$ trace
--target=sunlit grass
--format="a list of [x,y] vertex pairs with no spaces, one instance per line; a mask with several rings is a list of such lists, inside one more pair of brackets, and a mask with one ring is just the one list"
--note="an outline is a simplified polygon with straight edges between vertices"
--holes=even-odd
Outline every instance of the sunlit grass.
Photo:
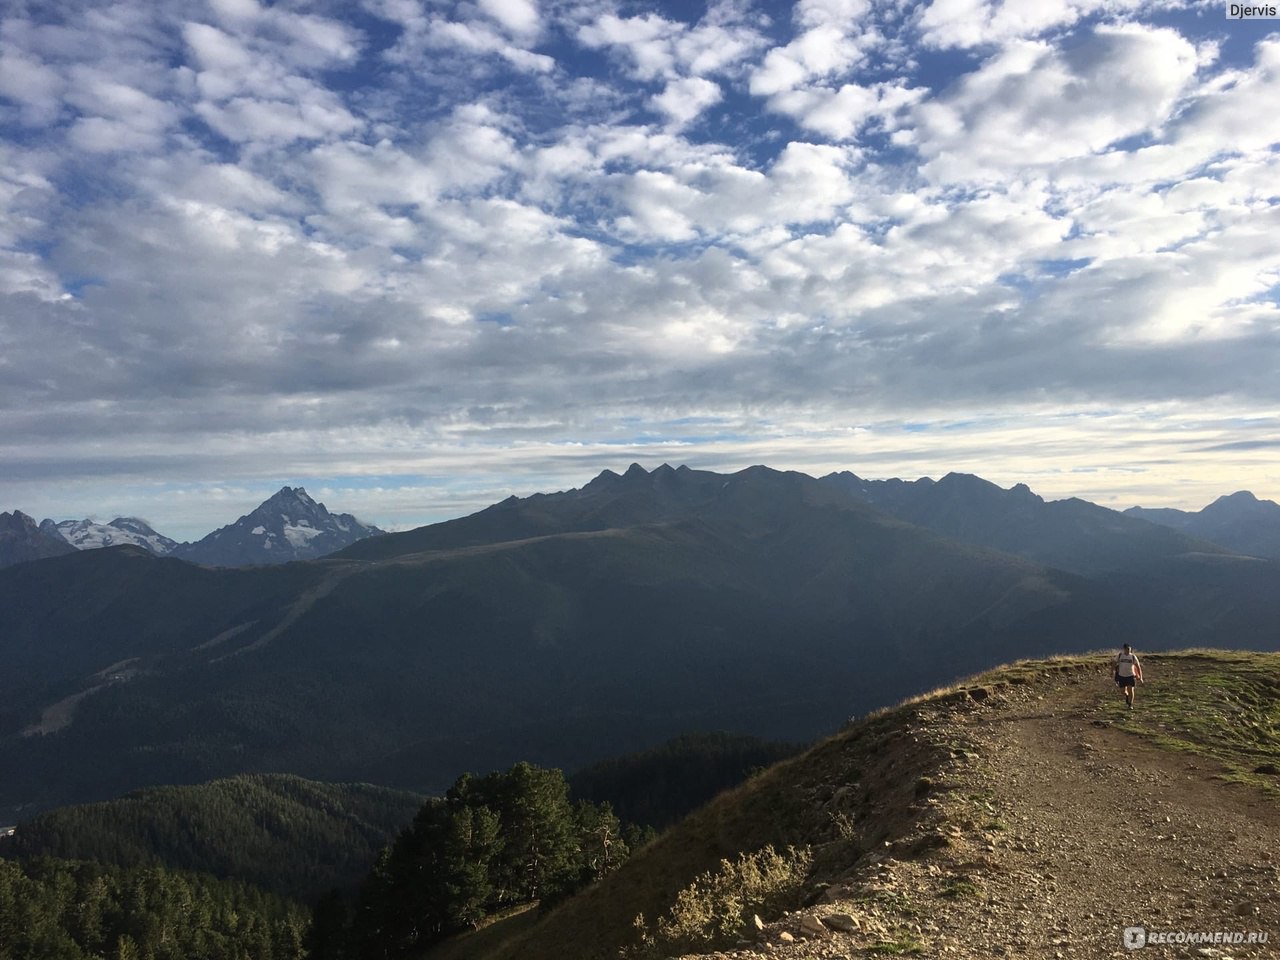
[[[1154,655],[1148,658],[1150,686],[1139,688],[1137,707],[1132,712],[1117,707],[1116,723],[1119,728],[1148,737],[1152,743],[1165,749],[1204,757],[1222,764],[1226,781],[1254,784],[1280,797],[1280,653],[1194,650],[1172,656]],[[1207,663],[1206,667],[1190,675],[1175,668],[1190,658]],[[1160,670],[1165,664],[1174,669]]]

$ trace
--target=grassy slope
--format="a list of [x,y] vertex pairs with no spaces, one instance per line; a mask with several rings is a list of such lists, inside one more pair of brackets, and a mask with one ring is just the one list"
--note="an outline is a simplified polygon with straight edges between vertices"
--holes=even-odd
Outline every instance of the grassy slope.
[[[810,844],[816,852],[814,882],[835,877],[872,849],[898,844],[917,827],[922,795],[946,786],[950,758],[962,754],[967,745],[954,729],[922,722],[921,707],[979,691],[979,696],[1010,686],[1032,684],[1056,671],[1097,670],[1109,653],[1014,663],[871,715],[797,757],[783,762],[719,797],[662,836],[615,875],[531,924],[528,915],[489,927],[479,936],[458,938],[423,960],[549,960],[570,955],[586,960],[616,956],[620,945],[634,942],[633,920],[640,913],[651,919],[665,912],[682,888],[721,860],[765,845]],[[1128,715],[1117,709],[1116,726],[1164,748],[1190,751],[1222,765],[1224,778],[1258,783],[1275,792],[1280,778],[1261,771],[1280,767],[1280,654],[1196,650],[1146,657],[1149,676],[1160,675],[1161,698],[1142,699],[1144,709]],[[824,810],[825,800],[846,787],[862,798],[852,822],[839,823]]]
[[[1142,698],[1141,709],[1119,718],[1119,727],[1148,738],[1163,748],[1200,755],[1223,765],[1222,777],[1229,781],[1251,783],[1280,798],[1280,654],[1188,650],[1174,657],[1148,656],[1148,675],[1160,675],[1161,689],[1160,698]],[[1199,667],[1192,671],[1170,671],[1161,676],[1162,666]]]

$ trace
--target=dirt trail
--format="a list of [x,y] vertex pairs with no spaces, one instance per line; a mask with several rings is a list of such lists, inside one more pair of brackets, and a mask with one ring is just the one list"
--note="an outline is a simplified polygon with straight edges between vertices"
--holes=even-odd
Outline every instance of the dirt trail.
[[[818,903],[764,928],[755,942],[714,956],[777,957],[804,960],[908,953],[939,957],[1093,958],[1098,957],[1280,957],[1280,807],[1257,786],[1227,783],[1216,777],[1222,768],[1197,755],[1166,750],[1112,725],[1122,707],[1104,670],[1087,668],[1007,688],[980,702],[923,707],[922,728],[939,741],[962,744],[939,789],[922,802],[914,835],[868,858],[832,884]],[[1152,943],[1140,949],[1125,949],[1123,930],[1141,926],[1148,934],[1266,934],[1267,943]],[[845,914],[847,932],[818,928],[813,919]],[[1161,693],[1157,679],[1138,693],[1137,711]]]

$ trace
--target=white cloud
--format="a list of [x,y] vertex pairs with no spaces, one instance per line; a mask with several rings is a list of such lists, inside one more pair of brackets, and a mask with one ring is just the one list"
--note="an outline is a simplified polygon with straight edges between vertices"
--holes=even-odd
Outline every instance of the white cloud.
[[714,7],[703,22],[692,26],[651,13],[625,18],[612,13],[602,15],[577,29],[577,38],[585,47],[615,49],[625,56],[634,75],[642,80],[674,79],[682,75],[708,76],[726,72],[765,44],[763,38],[755,28],[732,17],[714,18]]
[[1020,41],[1010,44],[940,98],[923,103],[916,109],[916,145],[927,161],[922,170],[934,180],[1003,179],[1014,171],[1046,166],[1070,158],[1096,153],[1125,138],[1156,132],[1171,119],[1173,108],[1194,78],[1198,62],[1196,49],[1173,30],[1130,25],[1098,28],[1063,50],[1042,41]]
[[229,140],[245,143],[264,143],[287,142],[300,139],[324,139],[349,133],[359,128],[363,124],[335,99],[316,89],[293,100],[266,100],[249,97],[236,97],[222,103],[201,103],[196,108],[196,113],[212,127]]
[[[541,17],[535,4],[526,0],[491,0],[480,8],[488,16],[469,19],[453,19],[436,13],[416,0],[366,0],[376,14],[399,24],[403,31],[396,43],[381,55],[389,62],[411,67],[439,80],[441,72],[458,72],[458,63],[441,59],[442,54],[459,53],[468,58],[498,57],[519,71],[535,74],[548,74],[555,69],[555,58],[532,50],[541,33]],[[468,76],[463,72],[448,81],[465,87]]]
[[[649,8],[495,0],[447,6],[404,0],[366,0],[377,29],[253,0],[127,1],[0,22],[0,402],[4,495],[101,477],[232,478],[286,474],[471,473],[485,492],[525,475],[530,491],[648,456],[724,467],[764,460],[782,466],[856,468],[864,455],[886,470],[977,467],[992,448],[1011,481],[1050,477],[1044,457],[1106,474],[1099,490],[1132,491],[1116,465],[1128,449],[1108,431],[1133,431],[1153,459],[1183,456],[1178,438],[1255,436],[1195,419],[1215,404],[1274,425],[1277,407],[1276,202],[1280,43],[1265,39],[1251,53],[1197,21],[1083,4],[931,6],[916,20],[894,3],[799,2],[783,24],[746,3],[716,2],[695,22]],[[982,424],[909,440],[903,418],[958,419],[956,410]],[[939,57],[915,47],[921,28],[935,45],[978,48]],[[1185,454],[1204,490],[1214,462]],[[569,42],[595,52],[554,59]]]
[[536,2],[532,0],[479,0],[480,9],[514,34],[525,36],[535,35],[540,31],[541,21]]
[[758,96],[770,96],[791,90],[815,77],[826,77],[846,72],[862,59],[864,52],[857,39],[848,35],[843,27],[829,23],[812,28],[785,46],[772,49],[766,56],[761,67],[753,72],[750,83],[750,92]]
[[1280,95],[1280,39],[1272,37],[1259,43],[1255,49],[1255,63],[1251,69],[1226,71],[1217,83],[1211,83],[1195,97],[1176,125],[1175,140],[1179,147],[1196,149],[1202,156],[1226,152],[1239,152],[1270,149],[1280,138],[1280,111],[1271,110],[1259,111],[1258,104],[1274,102]]
[[690,77],[669,82],[663,92],[652,98],[651,102],[656,109],[667,115],[674,124],[682,126],[690,122],[707,109],[722,100],[722,93],[719,85],[712,81],[699,77]]
[[42,62],[18,49],[7,49],[0,52],[0,96],[20,104],[23,121],[31,125],[42,125],[52,122],[61,111],[61,96],[65,87],[65,82],[59,73]]
[[940,47],[967,47],[1002,44],[1015,40],[1038,37],[1050,29],[1070,26],[1099,12],[1122,16],[1150,5],[1148,0],[934,0],[919,13],[918,24],[925,43]]
[[742,168],[722,158],[681,163],[666,171],[642,170],[617,178],[620,200],[627,213],[616,222],[623,234],[644,241],[682,242],[725,234],[748,234],[779,225],[805,224],[830,220],[856,195],[852,177],[858,154],[846,148],[814,144],[790,143],[767,172],[763,173]]
[[837,89],[816,87],[779,93],[769,99],[769,109],[791,116],[803,127],[835,140],[850,140],[869,124],[879,123],[889,130],[895,129],[904,111],[921,100],[927,91],[895,82],[870,85],[846,84]]

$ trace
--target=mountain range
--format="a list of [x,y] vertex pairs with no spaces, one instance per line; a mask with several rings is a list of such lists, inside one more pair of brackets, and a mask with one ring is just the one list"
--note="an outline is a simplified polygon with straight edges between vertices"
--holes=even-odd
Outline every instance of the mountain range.
[[1225,546],[1234,552],[1280,560],[1280,504],[1267,500],[1260,500],[1248,491],[1241,491],[1218,499],[1198,512],[1164,508],[1158,509],[1130,508],[1123,513],[1128,516],[1150,521]]
[[[622,475],[607,470],[578,490],[505,500],[467,518],[361,540],[316,562],[245,568],[203,567],[128,545],[70,554],[0,570],[0,767],[0,811],[106,798],[150,784],[195,782],[240,773],[268,772],[438,790],[465,769],[499,769],[521,759],[571,769],[694,730],[718,729],[802,742],[855,714],[1008,659],[1132,642],[1141,649],[1209,645],[1269,649],[1280,617],[1280,565],[1081,502],[1063,506],[958,475],[893,493],[844,474],[821,479],[757,467],[732,474],[634,465]],[[247,535],[265,537],[267,525],[254,523]]]
[[47,519],[39,524],[19,511],[0,515],[0,567],[70,552],[123,545],[139,546],[155,556],[174,556],[191,562],[216,566],[250,566],[316,559],[366,537],[379,535],[384,531],[362,523],[350,514],[331,514],[324,505],[313,500],[302,487],[291,488],[286,486],[245,516],[193,543],[179,543],[156,532],[144,519],[121,516],[104,525],[91,519],[55,521]]
[[1237,552],[1189,530],[1180,532],[1076,498],[1047,502],[1021,483],[1007,490],[977,476],[951,472],[936,482],[930,479],[868,481],[846,471],[821,477],[821,481],[901,520],[931,529],[950,538],[1013,553],[1053,567],[1089,576],[1139,569],[1195,551],[1208,555],[1224,555]]

